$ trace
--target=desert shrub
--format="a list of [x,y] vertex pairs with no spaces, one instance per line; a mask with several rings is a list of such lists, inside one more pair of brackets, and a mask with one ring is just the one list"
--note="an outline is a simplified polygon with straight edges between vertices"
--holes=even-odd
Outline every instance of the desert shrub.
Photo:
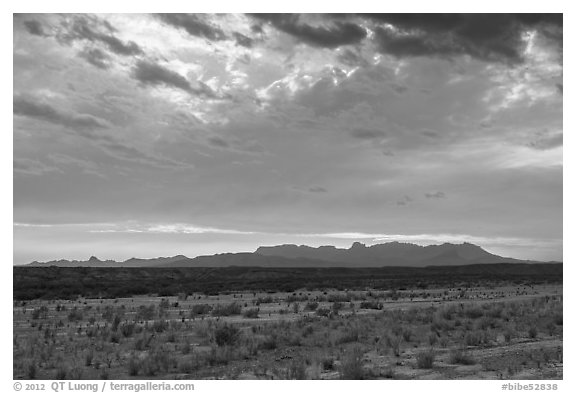
[[461,349],[453,349],[450,353],[449,358],[449,362],[452,364],[470,365],[475,364],[475,360],[468,354],[465,351]]
[[170,303],[168,299],[161,299],[161,300],[159,304],[159,308],[162,309],[166,309],[170,307]]
[[476,328],[481,330],[485,330],[489,328],[493,329],[497,327],[497,320],[494,320],[496,319],[484,316],[477,319],[477,320],[475,324]]
[[85,358],[85,366],[88,367],[92,365],[93,360],[94,356],[94,352],[91,350],[90,350],[86,353]]
[[444,336],[441,336],[439,340],[439,343],[442,348],[446,348],[448,346],[449,342],[449,341],[448,337]]
[[146,349],[148,345],[151,338],[146,335],[146,333],[145,332],[142,336],[137,339],[134,343],[134,349],[138,351],[142,351]]
[[297,302],[303,302],[308,301],[308,296],[306,295],[300,295],[292,294],[286,298],[286,302],[288,303]]
[[528,330],[528,334],[529,338],[533,339],[537,337],[538,333],[538,328],[537,330],[536,326],[532,325]]
[[292,380],[302,380],[306,379],[306,367],[304,362],[295,360],[290,363],[290,364],[287,370],[287,379]]
[[477,306],[470,306],[465,308],[464,313],[465,316],[471,319],[474,319],[479,318],[484,315],[483,309]]
[[307,337],[314,333],[314,329],[313,325],[307,325],[307,326],[303,328],[302,332],[302,336],[305,337]]
[[406,328],[402,330],[402,337],[405,342],[410,342],[413,335],[412,329]]
[[211,315],[214,316],[223,316],[238,315],[241,313],[241,309],[242,309],[241,305],[235,302],[224,305],[217,304],[215,308],[211,311]]
[[226,365],[235,358],[235,354],[233,348],[227,346],[222,347],[217,347],[212,349],[205,358],[207,363],[211,366],[218,365]]
[[240,330],[236,327],[232,325],[224,324],[224,325],[217,327],[214,333],[214,339],[216,343],[219,347],[226,346],[232,346],[236,344],[240,336]]
[[349,328],[348,328],[344,331],[339,334],[336,340],[336,345],[353,342],[357,342],[359,339],[360,332],[358,327],[354,326]]
[[151,305],[147,306],[140,306],[138,310],[136,315],[136,319],[139,320],[146,321],[154,319],[154,317],[156,313],[156,309],[154,305]]
[[327,298],[328,302],[348,302],[351,300],[351,296],[349,294],[345,294],[339,293],[337,294],[329,294]]
[[314,311],[318,308],[319,304],[318,302],[307,302],[304,309],[307,311]]
[[169,371],[173,367],[177,364],[169,352],[161,348],[157,348],[147,357],[144,359],[143,363],[144,373],[148,376],[153,376],[161,371],[165,373]]
[[330,357],[328,358],[326,358],[322,359],[321,363],[322,369],[326,371],[330,371],[334,370],[334,358]]
[[134,356],[131,356],[128,361],[127,365],[128,371],[128,375],[131,376],[136,376],[139,374],[140,370],[140,363],[138,359]]
[[31,362],[27,364],[26,369],[26,373],[27,379],[35,379],[37,374],[37,367],[35,363],[33,362]]
[[163,320],[155,320],[153,324],[152,325],[152,330],[158,333],[161,333],[168,329],[168,328],[169,325],[167,321]]
[[36,308],[32,311],[31,319],[33,320],[42,319],[46,319],[48,314],[48,310],[47,306],[43,305],[42,307]]
[[416,364],[418,368],[423,369],[432,369],[435,358],[435,354],[433,350],[426,350],[428,351],[419,352],[416,356]]
[[317,308],[316,311],[316,315],[323,317],[326,317],[330,314],[330,310],[326,308]]
[[274,301],[273,297],[271,296],[267,296],[265,297],[258,297],[256,300],[256,305],[268,303],[273,303]]
[[271,335],[267,336],[259,342],[258,347],[258,349],[271,350],[275,350],[278,346],[278,344],[276,335]]
[[121,318],[119,315],[115,315],[112,322],[111,330],[112,332],[116,332],[121,322]]
[[428,336],[428,343],[432,346],[436,345],[438,342],[438,335],[435,333],[430,333]]
[[392,349],[395,356],[400,356],[402,338],[400,336],[396,335],[390,335],[386,336],[386,343],[388,347]]
[[503,334],[506,343],[510,343],[511,340],[514,336],[514,331],[511,329],[509,328],[505,330]]
[[113,343],[120,343],[120,335],[118,333],[114,333],[110,335],[110,342]]
[[363,354],[360,348],[355,347],[345,355],[342,361],[340,368],[340,375],[341,379],[350,380],[360,380],[365,378],[365,372],[363,367],[362,360]]
[[136,325],[133,323],[128,323],[130,324],[125,324],[120,327],[120,331],[123,336],[126,337],[130,337],[133,335],[135,328]]
[[76,308],[72,309],[74,310],[71,310],[67,317],[70,322],[77,322],[82,320],[83,318],[83,316],[82,311]]
[[464,337],[464,342],[469,346],[476,346],[480,345],[483,341],[483,338],[481,332],[475,331],[468,331]]
[[67,375],[67,372],[65,368],[63,367],[59,367],[55,374],[55,379],[58,380],[65,380]]
[[84,379],[84,371],[81,367],[77,366],[75,367],[73,367],[70,371],[67,378],[71,380],[77,380]]
[[204,315],[210,313],[213,309],[211,305],[207,304],[197,304],[193,305],[190,312],[192,317],[199,315]]
[[362,301],[360,304],[359,308],[364,309],[370,309],[381,310],[383,306],[382,305],[380,302],[373,300],[369,301]]
[[177,340],[176,333],[172,330],[167,334],[166,338],[166,342],[175,343]]
[[561,313],[555,313],[553,316],[553,320],[555,324],[560,326],[563,325],[563,314]]
[[258,318],[259,316],[259,309],[257,308],[252,308],[245,310],[242,314],[244,318]]

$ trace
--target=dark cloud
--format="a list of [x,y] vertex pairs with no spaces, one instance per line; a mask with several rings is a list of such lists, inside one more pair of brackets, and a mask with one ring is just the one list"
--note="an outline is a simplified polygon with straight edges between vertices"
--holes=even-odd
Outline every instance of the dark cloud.
[[421,135],[423,135],[430,138],[437,138],[440,136],[438,132],[433,130],[424,130],[420,132],[423,134]]
[[231,146],[230,145],[226,140],[219,136],[212,136],[207,139],[207,140],[209,144],[216,147],[224,148],[228,148]]
[[85,40],[92,42],[98,42],[103,44],[112,52],[119,55],[128,56],[143,54],[143,51],[134,41],[124,42],[115,36],[115,30],[108,22],[92,17],[75,17],[65,34],[59,38],[64,41]]
[[23,24],[26,29],[30,34],[40,36],[47,36],[47,35],[44,31],[42,25],[39,21],[35,20],[27,20],[23,22]]
[[242,34],[234,31],[233,35],[236,41],[236,44],[247,48],[251,48],[253,45],[254,41],[253,39]]
[[224,32],[218,27],[204,20],[203,21],[203,16],[194,14],[157,14],[157,17],[166,24],[171,25],[175,27],[184,29],[189,35],[205,38],[213,41],[224,40],[228,38]]
[[438,199],[445,198],[446,196],[444,192],[438,191],[437,192],[425,193],[425,197],[428,199]]
[[375,28],[375,38],[379,51],[399,57],[416,56],[442,56],[446,57],[465,54],[482,60],[515,63],[522,61],[522,48],[521,35],[528,28],[535,28],[545,25],[562,26],[562,16],[551,14],[525,14],[521,15],[507,14],[366,14],[365,17],[376,22],[379,26]]
[[108,123],[100,119],[90,115],[65,112],[57,109],[32,97],[15,96],[13,111],[15,115],[32,118],[63,126],[74,131],[75,135],[89,140],[101,149],[107,154],[118,159],[140,163],[162,168],[174,168],[179,169],[192,167],[190,164],[174,161],[168,158],[161,157],[141,151],[110,135],[93,132],[98,129],[110,128]]
[[16,95],[13,101],[13,114],[37,119],[64,126],[64,127],[76,129],[89,129],[108,128],[107,122],[94,116],[87,114],[82,114],[68,113],[57,109],[32,97],[28,97]]
[[404,195],[401,199],[396,202],[396,204],[400,206],[404,206],[407,205],[413,201],[413,200],[410,196]]
[[309,25],[300,21],[300,15],[292,14],[253,14],[252,16],[261,20],[268,22],[277,29],[294,37],[300,41],[309,45],[318,47],[331,48],[358,43],[365,38],[367,34],[365,29],[358,25],[353,23],[338,21],[331,21],[329,27],[318,26],[318,27]]
[[556,87],[560,94],[563,94],[563,84],[559,83],[555,85],[557,86]]
[[534,149],[539,150],[547,150],[555,148],[563,145],[563,135],[561,132],[550,135],[548,132],[545,132],[540,135],[534,141],[530,142],[528,146]]
[[379,130],[359,128],[350,131],[350,135],[354,137],[354,138],[370,140],[375,139],[380,139],[386,137],[386,132]]
[[101,69],[108,69],[110,66],[110,57],[104,52],[96,48],[90,49],[85,49],[79,53],[79,56],[84,59],[91,64]]
[[327,191],[327,189],[323,187],[319,186],[309,187],[308,191],[314,193],[326,193]]
[[194,87],[185,77],[156,63],[148,61],[139,61],[136,65],[132,73],[133,77],[140,82],[145,85],[157,86],[160,85],[179,89],[194,95],[203,96],[209,98],[219,98],[211,88],[199,80]]

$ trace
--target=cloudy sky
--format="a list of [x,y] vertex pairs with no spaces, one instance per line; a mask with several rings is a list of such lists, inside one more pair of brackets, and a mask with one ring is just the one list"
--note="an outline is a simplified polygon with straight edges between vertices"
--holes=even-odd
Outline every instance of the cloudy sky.
[[562,18],[554,15],[332,15],[152,14],[58,15],[14,15],[13,40],[14,264],[53,259],[156,257],[183,254],[188,256],[254,250],[257,246],[289,243],[348,247],[354,240],[370,244],[395,240],[423,244],[470,241],[500,255],[541,260],[562,260]]

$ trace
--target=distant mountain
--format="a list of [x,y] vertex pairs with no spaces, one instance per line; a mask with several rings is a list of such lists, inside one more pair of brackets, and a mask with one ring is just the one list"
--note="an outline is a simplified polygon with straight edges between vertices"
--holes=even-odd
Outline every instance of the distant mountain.
[[229,266],[250,267],[298,268],[303,267],[376,267],[399,266],[415,267],[438,266],[477,265],[510,263],[527,263],[536,262],[503,257],[488,252],[476,245],[470,243],[456,244],[446,243],[439,245],[421,246],[409,243],[392,242],[367,246],[356,241],[349,249],[342,249],[331,246],[314,247],[293,245],[291,244],[267,247],[260,247],[253,253],[229,253],[191,258],[181,255],[148,259],[131,258],[123,262],[109,260],[103,261],[93,256],[88,261],[75,261],[61,260],[45,262],[34,262],[24,266],[35,267],[154,267],[225,267]]
[[279,256],[287,258],[305,258],[333,262],[344,263],[351,266],[375,267],[388,266],[413,266],[417,267],[459,265],[505,263],[528,262],[511,258],[507,258],[492,254],[478,246],[470,243],[456,244],[446,243],[439,245],[422,246],[409,243],[392,242],[370,246],[356,242],[348,249],[340,249],[333,247],[320,247],[316,248],[307,246],[285,245],[269,247],[260,247],[256,250],[257,254],[272,256]]

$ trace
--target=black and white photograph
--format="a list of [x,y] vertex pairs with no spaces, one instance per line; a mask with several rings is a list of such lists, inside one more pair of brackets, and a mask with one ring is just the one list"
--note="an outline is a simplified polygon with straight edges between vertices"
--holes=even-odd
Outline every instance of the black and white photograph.
[[186,392],[195,390],[190,380],[382,380],[379,389],[386,389],[386,380],[455,380],[530,381],[546,390],[555,390],[563,380],[563,85],[563,13],[386,13],[331,13],[277,13],[197,12],[192,1],[182,8],[192,13],[12,13],[12,167],[5,184],[12,184],[12,263],[5,275],[12,276],[12,378],[15,386],[31,380],[66,381],[80,389],[82,380],[178,381]]

